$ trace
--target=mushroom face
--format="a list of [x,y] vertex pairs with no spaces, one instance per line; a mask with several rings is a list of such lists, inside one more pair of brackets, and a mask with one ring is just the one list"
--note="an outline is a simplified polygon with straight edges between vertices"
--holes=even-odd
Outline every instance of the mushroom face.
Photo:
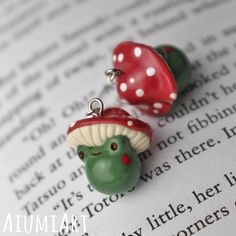
[[135,150],[131,146],[128,138],[122,135],[118,135],[108,139],[102,146],[91,147],[80,145],[77,148],[77,153],[80,158],[85,162],[86,172],[89,181],[92,186],[98,191],[107,194],[118,193],[125,192],[129,190],[138,182],[141,172],[141,164],[137,154]]

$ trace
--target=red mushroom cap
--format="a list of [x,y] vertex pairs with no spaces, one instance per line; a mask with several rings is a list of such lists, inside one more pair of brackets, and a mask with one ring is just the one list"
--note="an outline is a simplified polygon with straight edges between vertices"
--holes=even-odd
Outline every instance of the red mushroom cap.
[[119,135],[123,135],[128,137],[130,141],[131,147],[139,153],[145,150],[149,147],[151,138],[151,127],[147,124],[142,121],[130,116],[129,113],[119,108],[109,108],[104,110],[101,116],[94,117],[90,118],[86,118],[81,120],[76,121],[72,126],[68,128],[67,135],[67,140],[68,144],[76,149],[78,145],[93,146],[99,146],[103,145],[108,138]]
[[140,105],[140,109],[146,113],[154,115],[160,114],[158,115],[164,114],[170,110],[170,106],[177,97],[177,88],[173,73],[171,71],[168,65],[162,57],[149,46],[143,44],[131,42],[122,42],[114,49],[113,56],[113,67],[123,72],[118,77],[116,85],[119,96],[123,99],[134,105]]

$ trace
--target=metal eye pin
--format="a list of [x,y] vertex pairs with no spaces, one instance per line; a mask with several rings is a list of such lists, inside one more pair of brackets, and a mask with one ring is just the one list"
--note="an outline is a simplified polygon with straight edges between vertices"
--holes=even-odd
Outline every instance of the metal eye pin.
[[111,83],[115,83],[118,76],[120,76],[122,73],[122,71],[118,69],[114,68],[110,69],[109,69],[105,71],[105,74],[108,79]]
[[102,115],[104,106],[102,100],[98,98],[94,98],[91,100],[90,101],[88,105],[88,112],[86,114],[87,117],[94,117]]

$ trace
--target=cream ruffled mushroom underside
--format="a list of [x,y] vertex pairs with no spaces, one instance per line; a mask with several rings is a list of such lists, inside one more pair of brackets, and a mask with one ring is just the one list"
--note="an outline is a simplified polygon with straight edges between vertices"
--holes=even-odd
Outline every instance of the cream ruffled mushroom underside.
[[78,145],[93,146],[100,146],[104,144],[108,138],[110,138],[119,135],[123,135],[129,138],[130,142],[131,145],[134,150],[139,153],[145,150],[149,147],[150,141],[150,139],[145,133],[131,129],[127,127],[121,125],[107,124],[93,124],[95,125],[85,126],[81,127],[74,130],[70,133],[69,133],[67,137],[67,141],[72,148],[77,148]]

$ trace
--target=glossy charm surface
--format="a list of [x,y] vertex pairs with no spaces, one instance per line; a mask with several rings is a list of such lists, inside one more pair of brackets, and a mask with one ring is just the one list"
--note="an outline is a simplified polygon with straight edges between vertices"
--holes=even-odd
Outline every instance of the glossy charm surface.
[[143,44],[131,42],[122,42],[114,49],[113,56],[113,67],[120,72],[116,79],[116,86],[119,97],[124,100],[133,105],[136,105],[143,113],[151,115],[163,115],[170,111],[172,103],[177,99],[178,93],[183,90],[191,78],[191,73],[190,64],[184,53],[177,48],[169,45],[164,45],[154,48]]
[[70,145],[75,148],[80,159],[85,162],[86,175],[91,185],[98,191],[107,194],[111,194],[125,192],[131,189],[136,185],[140,177],[141,171],[141,164],[137,154],[147,149],[149,146],[151,138],[151,129],[149,125],[137,119],[132,117],[125,111],[119,108],[108,108],[97,115],[77,121],[68,129],[67,140]]

